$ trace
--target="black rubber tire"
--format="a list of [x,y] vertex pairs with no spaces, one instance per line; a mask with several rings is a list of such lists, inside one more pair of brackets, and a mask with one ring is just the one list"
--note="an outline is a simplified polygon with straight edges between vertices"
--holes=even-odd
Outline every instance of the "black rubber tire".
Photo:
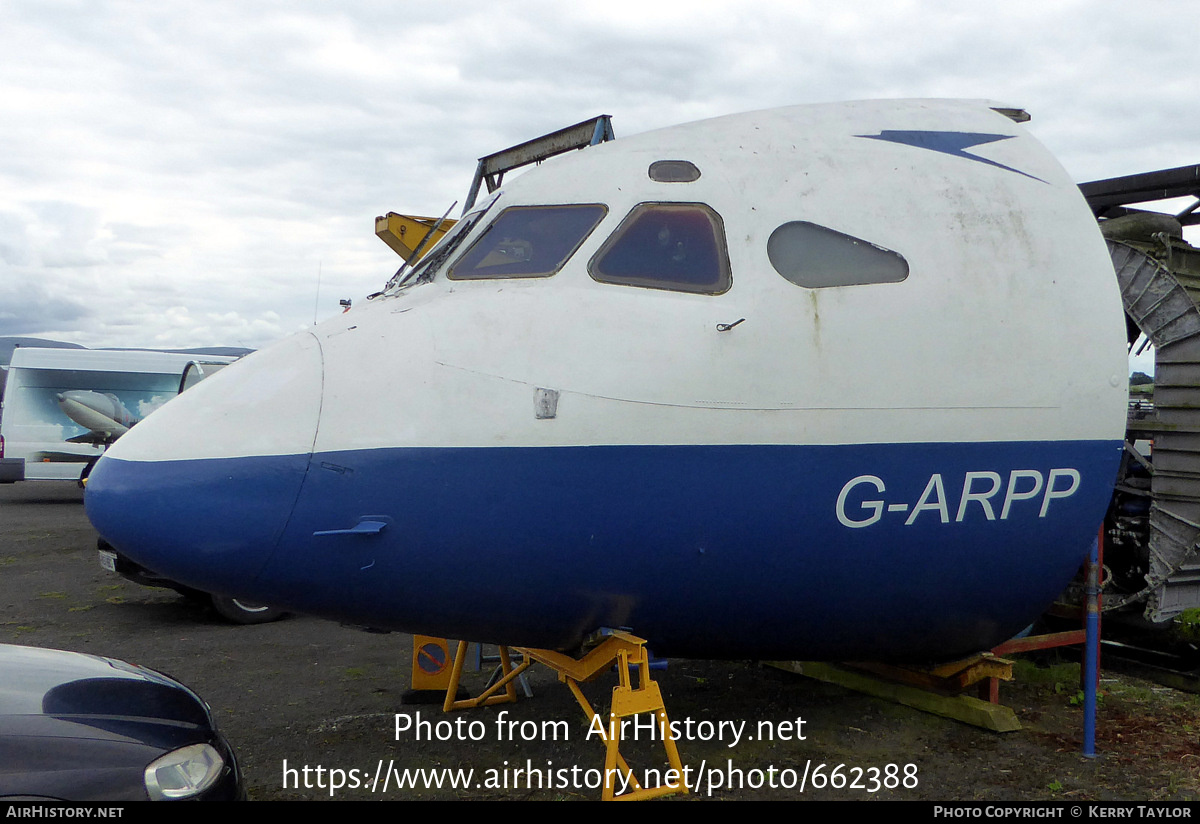
[[234,623],[246,625],[269,623],[281,619],[288,613],[284,610],[240,599],[217,595],[211,595],[211,601],[216,612],[224,618]]

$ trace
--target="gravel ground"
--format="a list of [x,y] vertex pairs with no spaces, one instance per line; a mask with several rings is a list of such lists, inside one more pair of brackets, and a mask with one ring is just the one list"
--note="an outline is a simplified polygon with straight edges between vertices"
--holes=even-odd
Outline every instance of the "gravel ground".
[[[172,591],[139,587],[99,568],[95,550],[96,536],[83,514],[82,493],[71,483],[28,482],[0,488],[0,641],[93,653],[129,660],[171,674],[205,696],[239,755],[251,799],[595,799],[601,791],[588,787],[604,764],[604,750],[566,688],[542,666],[529,671],[532,700],[446,716],[436,707],[401,704],[409,683],[411,636],[371,633],[300,615],[264,626],[234,626]],[[1019,680],[1002,688],[1002,701],[1015,709],[1025,728],[1015,733],[992,733],[749,662],[677,661],[657,675],[671,719],[686,733],[678,748],[690,776],[707,776],[692,798],[987,800],[1187,800],[1200,798],[1200,698],[1105,671],[1096,760],[1081,758],[1082,710],[1074,704],[1078,667],[1018,667]],[[663,764],[661,744],[647,740],[622,748],[636,770]],[[603,713],[614,677],[588,684],[587,695]],[[827,776],[840,764],[846,786],[816,788],[819,765]],[[395,787],[404,770],[427,770],[414,787]],[[388,789],[366,787],[382,768],[390,777]],[[468,688],[479,691],[484,676],[468,673]],[[470,770],[467,786],[450,787],[451,779]],[[807,768],[809,776],[803,794],[796,785]],[[774,742],[757,733],[773,731]]]

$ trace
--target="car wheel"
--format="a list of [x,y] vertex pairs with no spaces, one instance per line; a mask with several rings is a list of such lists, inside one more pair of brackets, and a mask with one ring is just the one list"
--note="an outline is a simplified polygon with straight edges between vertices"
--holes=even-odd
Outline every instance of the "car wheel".
[[211,602],[216,612],[229,621],[240,624],[258,624],[272,622],[278,620],[287,614],[284,610],[241,599],[217,595],[211,595]]

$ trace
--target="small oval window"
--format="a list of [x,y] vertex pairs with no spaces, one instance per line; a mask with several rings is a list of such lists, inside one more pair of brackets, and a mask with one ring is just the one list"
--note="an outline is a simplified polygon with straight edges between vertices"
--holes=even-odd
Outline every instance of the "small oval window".
[[700,170],[692,162],[684,160],[661,160],[651,164],[648,171],[649,177],[656,182],[673,183],[693,182],[701,176]]
[[644,203],[635,207],[591,260],[588,269],[591,276],[599,282],[705,294],[718,294],[730,289],[731,278],[723,225],[720,216],[706,205],[697,203]]
[[456,280],[553,276],[560,269],[605,215],[608,208],[601,204],[512,207],[504,210],[462,256],[450,267],[449,278]]
[[779,226],[768,239],[767,250],[771,264],[781,276],[798,285],[809,288],[817,288],[899,282],[905,280],[909,271],[907,261],[898,253],[860,239],[806,221],[793,221]]

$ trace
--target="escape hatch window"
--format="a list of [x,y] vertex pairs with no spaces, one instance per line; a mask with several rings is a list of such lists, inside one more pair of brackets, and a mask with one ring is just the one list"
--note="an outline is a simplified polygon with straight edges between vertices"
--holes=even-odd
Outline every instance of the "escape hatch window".
[[909,271],[907,261],[898,253],[860,239],[806,221],[794,221],[783,224],[772,232],[767,245],[768,256],[772,265],[780,275],[799,286],[814,288],[900,282],[906,279]]
[[722,219],[707,205],[696,203],[644,203],[635,207],[589,263],[589,274],[598,282],[704,294],[720,294],[730,289],[731,277]]
[[450,267],[449,278],[456,280],[503,278],[549,277],[557,273],[605,215],[608,208],[602,204],[547,206],[515,206],[504,210],[457,261]]
[[684,160],[661,160],[651,164],[648,169],[648,176],[656,182],[671,183],[681,183],[692,182],[698,179],[702,175],[694,163]]

